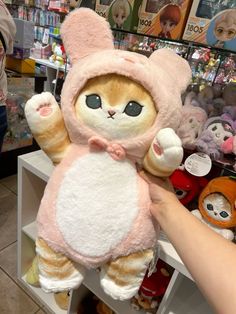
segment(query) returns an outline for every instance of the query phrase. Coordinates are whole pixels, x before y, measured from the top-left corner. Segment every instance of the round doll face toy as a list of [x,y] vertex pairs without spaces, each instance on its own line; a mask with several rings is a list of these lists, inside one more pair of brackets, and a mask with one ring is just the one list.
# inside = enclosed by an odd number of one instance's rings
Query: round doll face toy
[[200,195],[199,200],[199,210],[192,211],[193,214],[203,222],[215,231],[220,234],[227,239],[232,241],[234,238],[234,233],[229,229],[236,226],[236,210],[235,206],[236,194],[236,180],[232,179],[228,177],[221,177],[213,179],[209,182]]
[[160,15],[160,19],[161,31],[158,35],[158,37],[165,38],[172,38],[171,36],[171,32],[177,25],[180,21],[181,17],[181,13],[180,8],[176,5],[169,5],[164,8],[163,9]]
[[121,29],[123,28],[123,25],[126,20],[130,14],[130,6],[128,1],[126,0],[115,0],[111,5],[111,9],[113,21],[115,22],[114,28]]
[[[153,53],[150,58],[131,52],[114,49],[112,34],[107,21],[90,9],[80,8],[72,11],[66,18],[61,28],[63,43],[72,63],[72,67],[67,75],[62,91],[60,108],[51,94],[45,93],[35,96],[27,102],[25,112],[31,129],[40,146],[56,165],[47,185],[40,206],[37,218],[38,236],[36,243],[36,251],[39,258],[39,279],[41,286],[45,291],[54,292],[77,288],[83,281],[86,269],[100,267],[100,283],[105,292],[115,299],[128,299],[136,294],[152,259],[158,236],[159,228],[153,220],[149,210],[151,203],[148,184],[138,173],[137,164],[142,165],[147,155],[147,169],[155,169],[159,176],[168,176],[179,166],[183,154],[181,142],[173,130],[177,128],[181,117],[181,94],[190,80],[191,72],[187,62],[170,50],[163,49]],[[153,148],[154,144],[157,149],[157,154]]]
[[215,23],[214,34],[217,40],[216,44],[214,46],[221,48],[224,48],[225,42],[234,39],[236,36],[236,10],[230,10],[224,13],[223,13],[216,18]]

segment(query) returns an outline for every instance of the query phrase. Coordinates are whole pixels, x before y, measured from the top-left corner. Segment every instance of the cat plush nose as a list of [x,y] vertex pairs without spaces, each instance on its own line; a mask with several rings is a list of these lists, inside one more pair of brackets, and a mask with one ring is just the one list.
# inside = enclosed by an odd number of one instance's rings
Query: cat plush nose
[[108,110],[108,114],[112,117],[114,114],[115,116],[116,111],[112,110]]

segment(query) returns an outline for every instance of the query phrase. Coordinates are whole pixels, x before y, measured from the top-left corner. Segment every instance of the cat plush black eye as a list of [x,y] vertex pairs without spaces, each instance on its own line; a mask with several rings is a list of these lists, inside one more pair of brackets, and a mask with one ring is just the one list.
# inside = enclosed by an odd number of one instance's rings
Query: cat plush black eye
[[89,94],[91,95],[86,95],[86,104],[89,108],[94,109],[96,109],[101,108],[102,104],[102,102],[100,96],[96,94]]
[[223,211],[220,213],[220,215],[223,219],[224,218],[228,217],[229,215],[227,212]]
[[142,111],[143,106],[138,103],[139,102],[134,101],[130,101],[126,106],[124,110],[124,114],[125,113],[129,116],[135,117],[139,115]]
[[212,204],[207,204],[207,209],[209,210],[213,210],[214,209]]

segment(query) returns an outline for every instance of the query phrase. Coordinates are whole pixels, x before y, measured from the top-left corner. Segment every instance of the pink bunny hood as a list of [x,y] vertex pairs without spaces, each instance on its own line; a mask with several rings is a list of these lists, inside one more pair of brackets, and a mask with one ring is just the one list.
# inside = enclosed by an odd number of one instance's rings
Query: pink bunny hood
[[176,129],[180,122],[182,105],[181,98],[181,94],[187,86],[191,77],[191,71],[187,62],[170,50],[166,49],[161,49],[154,52],[148,59],[147,57],[136,53],[114,49],[112,33],[106,20],[90,9],[82,8],[75,10],[67,16],[62,25],[61,34],[66,51],[68,54],[72,63],[72,68],[69,72],[65,81],[62,92],[62,110],[65,122],[71,141],[77,144],[87,144],[92,137],[98,135],[95,131],[87,127],[76,118],[74,106],[75,101],[81,90],[89,79],[106,74],[118,74],[129,78],[141,84],[151,95],[155,104],[158,114],[153,126],[144,134],[131,139],[118,140],[114,143],[107,133],[106,140],[111,143],[121,145],[128,155],[135,158],[142,158],[148,149],[156,133],[162,128],[169,127]]

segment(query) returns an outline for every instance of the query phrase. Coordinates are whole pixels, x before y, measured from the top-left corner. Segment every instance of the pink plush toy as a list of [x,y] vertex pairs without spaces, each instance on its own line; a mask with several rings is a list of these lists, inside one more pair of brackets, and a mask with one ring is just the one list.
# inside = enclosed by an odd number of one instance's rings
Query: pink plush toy
[[[226,154],[232,154],[236,155],[236,136],[232,136],[222,143],[221,148],[222,151]],[[235,171],[236,171],[236,161],[233,166]]]
[[52,174],[46,187],[37,218],[38,236],[36,244],[36,251],[39,257],[39,278],[42,288],[49,292],[61,291],[76,288],[82,283],[86,269],[101,267],[100,277],[101,285],[105,292],[115,299],[128,299],[136,294],[152,259],[157,241],[159,229],[149,210],[151,203],[148,184],[138,173],[136,165],[142,166],[144,160],[147,168],[162,176],[169,176],[180,164],[183,152],[180,140],[173,130],[178,127],[181,117],[181,95],[190,80],[191,74],[190,68],[186,61],[170,50],[161,49],[153,53],[150,58],[131,52],[114,49],[112,34],[108,22],[90,9],[81,8],[73,10],[66,18],[61,29],[63,43],[72,63],[72,67],[67,76],[62,91],[61,110],[51,94],[45,93],[35,96],[27,102],[25,112],[31,129],[40,146],[57,166]]
[[182,113],[182,117],[180,125],[178,129],[177,130],[177,134],[180,138],[182,142],[183,147],[190,150],[194,150],[196,146],[197,139],[198,139],[202,131],[204,125],[207,119],[207,115],[206,113],[202,108],[193,106],[194,105],[184,105],[183,108]]

